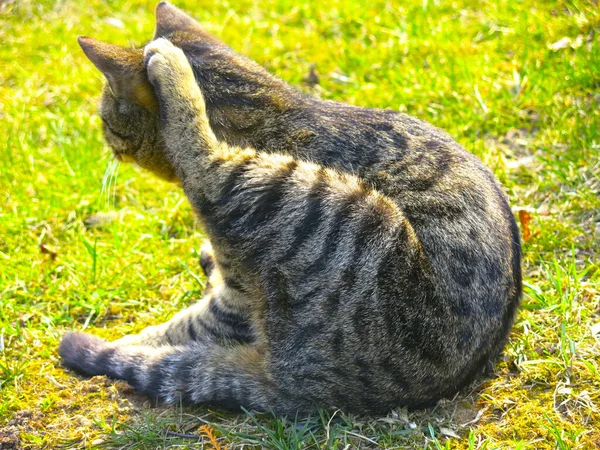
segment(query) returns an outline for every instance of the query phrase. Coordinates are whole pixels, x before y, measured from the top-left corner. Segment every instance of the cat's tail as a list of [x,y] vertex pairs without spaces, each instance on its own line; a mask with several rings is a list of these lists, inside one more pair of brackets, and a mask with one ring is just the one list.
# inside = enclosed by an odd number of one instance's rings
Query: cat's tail
[[220,346],[213,343],[194,342],[184,346],[169,346],[155,347],[130,345],[119,346],[84,333],[67,333],[60,343],[59,353],[65,366],[87,376],[104,375],[117,379],[125,380],[140,392],[152,398],[156,398],[169,404],[186,404],[211,403],[234,409],[242,407],[261,411],[293,409],[293,405],[283,404],[281,396],[277,395],[276,385],[269,375],[264,354],[258,347],[246,345]]

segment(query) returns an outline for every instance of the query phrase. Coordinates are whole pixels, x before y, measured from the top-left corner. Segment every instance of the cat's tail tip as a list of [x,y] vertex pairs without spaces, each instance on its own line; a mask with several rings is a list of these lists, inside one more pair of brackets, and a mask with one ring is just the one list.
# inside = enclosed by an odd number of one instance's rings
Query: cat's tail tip
[[107,342],[101,339],[86,333],[74,332],[68,332],[63,337],[60,343],[58,352],[62,359],[62,364],[66,367],[82,374],[91,376],[99,374],[96,362],[96,358],[99,353],[106,348]]

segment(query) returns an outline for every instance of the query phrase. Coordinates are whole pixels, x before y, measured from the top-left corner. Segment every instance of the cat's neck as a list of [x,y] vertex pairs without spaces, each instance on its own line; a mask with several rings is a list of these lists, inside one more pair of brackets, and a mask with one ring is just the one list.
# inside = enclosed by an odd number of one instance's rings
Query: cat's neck
[[226,47],[212,42],[199,42],[179,43],[189,60],[204,96],[211,127],[218,139],[226,142],[231,145],[248,146],[261,150],[272,150],[289,141],[293,129],[290,125],[290,116],[302,115],[309,101],[295,89],[280,79],[271,74],[258,64]]

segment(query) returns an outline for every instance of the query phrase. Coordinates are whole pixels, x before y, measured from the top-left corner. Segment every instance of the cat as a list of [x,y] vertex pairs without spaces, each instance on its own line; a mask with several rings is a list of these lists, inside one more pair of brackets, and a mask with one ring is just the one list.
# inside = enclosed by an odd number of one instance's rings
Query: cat
[[108,80],[100,105],[104,134],[117,159],[132,162],[182,187],[210,241],[202,249],[201,264],[210,282],[203,298],[165,323],[110,343],[82,332],[65,334],[58,349],[64,365],[86,376],[103,375],[127,381],[140,392],[170,404],[210,404],[289,414],[321,408],[338,408],[351,413],[382,414],[396,407],[425,408],[467,386],[499,357],[508,337],[521,297],[521,250],[518,229],[506,198],[490,170],[446,134],[428,123],[396,111],[363,108],[306,96],[203,30],[195,20],[163,1],[156,8],[157,26],[153,40],[142,49],[128,49],[83,37],[78,41],[86,54]]

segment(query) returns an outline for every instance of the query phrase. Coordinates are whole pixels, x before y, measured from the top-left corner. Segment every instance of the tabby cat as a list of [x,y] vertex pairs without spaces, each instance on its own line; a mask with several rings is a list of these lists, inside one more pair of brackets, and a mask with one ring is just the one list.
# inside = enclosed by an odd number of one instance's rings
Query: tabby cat
[[211,242],[202,251],[201,264],[210,282],[204,298],[165,323],[110,343],[84,333],[66,333],[58,350],[65,366],[88,376],[103,374],[129,382],[140,392],[171,404],[206,402],[232,408],[271,410],[284,414],[321,408],[340,408],[348,412],[378,414],[399,406],[424,407],[457,392],[497,359],[508,337],[521,295],[520,244],[518,230],[504,194],[491,172],[445,133],[420,120],[392,110],[367,109],[305,96],[203,30],[198,23],[166,2],[158,4],[155,39],[142,49],[129,49],[80,37],[81,48],[109,81],[102,98],[101,114],[105,136],[118,160],[131,161],[161,177],[181,185]]

